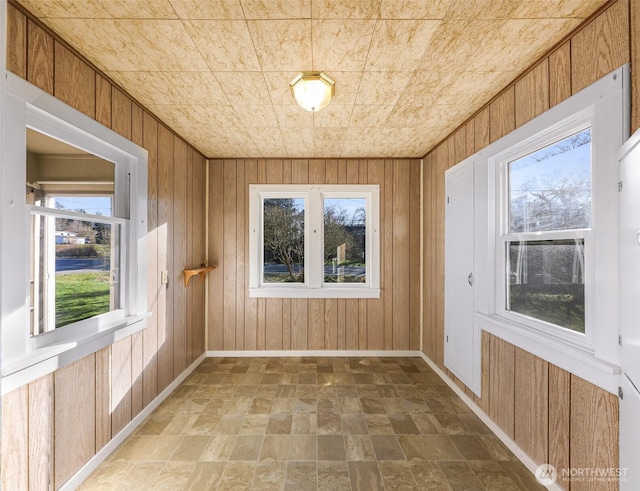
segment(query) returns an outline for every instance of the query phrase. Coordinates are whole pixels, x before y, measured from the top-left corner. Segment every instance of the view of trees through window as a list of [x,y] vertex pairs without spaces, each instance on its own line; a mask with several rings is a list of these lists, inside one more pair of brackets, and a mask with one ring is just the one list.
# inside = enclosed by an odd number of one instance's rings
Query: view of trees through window
[[580,231],[591,227],[591,129],[586,129],[560,141],[514,161],[509,164],[509,230],[511,234],[526,234],[532,232],[541,234],[539,240],[517,240],[507,242],[507,306],[508,310],[558,325],[581,333],[585,333],[584,286],[584,238],[559,238],[544,241],[545,232],[572,230]]
[[324,198],[324,283],[365,283],[366,279],[365,243],[366,231],[366,198]]
[[264,200],[263,217],[263,229],[264,265],[263,278],[264,282],[280,283],[287,282],[304,283],[304,263],[305,241],[304,231],[305,215],[305,200],[301,198],[274,198]]

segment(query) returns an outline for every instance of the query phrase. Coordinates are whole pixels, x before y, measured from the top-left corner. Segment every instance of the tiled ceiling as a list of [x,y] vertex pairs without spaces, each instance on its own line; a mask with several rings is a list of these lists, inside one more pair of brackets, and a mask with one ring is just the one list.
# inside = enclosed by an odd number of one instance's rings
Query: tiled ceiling
[[[26,7],[122,87],[208,157],[340,158],[355,157],[420,157],[606,1],[599,0],[19,0]],[[330,105],[319,113],[310,113],[297,106],[289,91],[289,81],[301,70],[323,70],[336,81],[336,94]]]

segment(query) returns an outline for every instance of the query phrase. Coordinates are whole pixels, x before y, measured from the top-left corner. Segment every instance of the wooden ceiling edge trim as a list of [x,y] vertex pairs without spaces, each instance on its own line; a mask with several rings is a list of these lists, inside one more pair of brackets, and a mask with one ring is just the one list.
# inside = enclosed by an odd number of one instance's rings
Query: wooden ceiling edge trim
[[302,160],[309,161],[327,161],[331,160],[338,161],[386,161],[390,160],[395,161],[414,161],[419,162],[424,157],[205,157],[209,161],[240,160],[265,161],[270,160],[291,161],[295,160],[298,161]]
[[138,100],[119,84],[112,79],[93,63],[89,60],[67,41],[45,24],[36,16],[16,0],[8,0],[8,4],[15,8],[42,29],[54,39],[71,52],[75,56],[85,63],[92,69],[116,88],[122,92],[144,111],[148,113],[158,123],[162,125],[176,137],[181,140],[204,159],[208,159],[197,147],[186,139]]
[[543,54],[534,60],[522,73],[517,76],[500,90],[490,99],[470,116],[467,118],[445,137],[431,147],[421,158],[425,158],[443,144],[458,131],[473,120],[477,116],[510,89],[531,72],[542,62],[566,43],[572,40],[576,35],[587,27],[599,16],[619,1],[627,1],[625,0],[608,0],[586,18],[574,29],[566,35]]

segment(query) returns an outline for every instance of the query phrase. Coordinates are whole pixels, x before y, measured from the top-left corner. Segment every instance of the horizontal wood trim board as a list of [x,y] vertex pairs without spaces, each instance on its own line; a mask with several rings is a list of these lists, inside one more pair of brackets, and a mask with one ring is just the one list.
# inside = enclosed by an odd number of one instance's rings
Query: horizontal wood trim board
[[263,357],[280,357],[284,358],[305,357],[335,357],[339,358],[348,357],[421,357],[422,353],[417,350],[390,350],[386,351],[382,350],[275,350],[255,351],[236,350],[232,351],[207,351],[206,356],[212,358],[235,357],[252,357],[256,358]]

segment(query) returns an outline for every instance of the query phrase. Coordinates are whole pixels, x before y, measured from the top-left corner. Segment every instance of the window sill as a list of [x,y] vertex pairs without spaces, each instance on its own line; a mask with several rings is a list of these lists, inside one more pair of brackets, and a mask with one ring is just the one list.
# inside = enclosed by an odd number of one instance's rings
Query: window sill
[[619,383],[620,367],[609,362],[596,358],[590,350],[556,340],[528,328],[495,315],[488,315],[475,312],[474,317],[479,328],[506,341],[595,385],[607,391],[617,395]]
[[279,287],[265,287],[261,288],[249,288],[249,298],[364,298],[380,298],[380,289],[374,288],[348,288],[350,287],[340,288],[336,287],[330,288],[299,288],[293,287],[289,288]]
[[146,320],[151,314],[147,312],[142,314],[127,317],[118,322],[105,327],[98,332],[80,339],[66,340],[55,343],[33,350],[22,359],[2,369],[2,395],[55,371],[139,331],[146,327]]

